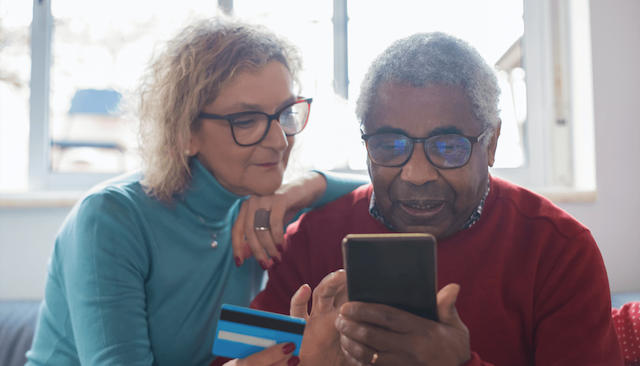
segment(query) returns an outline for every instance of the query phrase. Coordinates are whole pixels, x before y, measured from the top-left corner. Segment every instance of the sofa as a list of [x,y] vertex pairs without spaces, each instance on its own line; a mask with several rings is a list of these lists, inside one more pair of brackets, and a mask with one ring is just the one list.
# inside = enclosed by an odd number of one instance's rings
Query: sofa
[[[23,366],[26,362],[25,353],[29,350],[35,329],[40,301],[0,301],[0,366]],[[629,334],[640,334],[640,292],[635,293],[612,294],[612,313],[621,343],[626,342]],[[623,352],[627,366],[640,366],[640,362],[635,357],[636,353],[640,357],[640,342],[636,342],[632,348],[631,343],[623,345]],[[628,324],[627,328],[622,327],[621,324]],[[638,352],[634,353],[636,347]],[[626,346],[627,352],[624,352]]]

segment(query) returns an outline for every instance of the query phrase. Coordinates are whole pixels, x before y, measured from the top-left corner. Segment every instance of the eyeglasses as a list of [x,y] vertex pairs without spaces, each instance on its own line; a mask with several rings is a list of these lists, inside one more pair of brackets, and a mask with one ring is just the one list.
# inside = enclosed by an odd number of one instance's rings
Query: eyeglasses
[[225,120],[229,122],[234,140],[239,146],[251,146],[260,143],[267,136],[272,121],[276,120],[280,123],[281,127],[287,136],[292,136],[301,132],[307,124],[312,98],[299,98],[297,101],[286,106],[272,115],[267,114],[262,112],[252,111],[236,113],[222,116],[203,112],[199,113],[198,117],[204,119]]
[[414,138],[408,137],[402,134],[393,133],[371,134],[365,134],[361,136],[365,142],[369,157],[373,163],[387,167],[397,167],[405,165],[412,155],[414,143],[423,143],[426,156],[429,162],[437,168],[446,169],[450,169],[459,168],[467,164],[472,153],[472,149],[474,144],[483,138],[489,129],[485,129],[478,137],[449,134],[438,135],[428,138]]

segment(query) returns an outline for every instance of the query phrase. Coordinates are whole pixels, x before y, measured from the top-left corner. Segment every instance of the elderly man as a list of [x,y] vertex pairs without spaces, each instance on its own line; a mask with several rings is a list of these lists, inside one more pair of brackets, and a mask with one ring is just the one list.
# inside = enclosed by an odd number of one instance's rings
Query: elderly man
[[[372,182],[319,210],[306,214],[287,229],[287,249],[281,263],[270,268],[268,286],[254,301],[252,306],[288,314],[292,297],[291,314],[306,316],[309,321],[301,354],[318,364],[435,365],[622,365],[622,356],[612,320],[608,279],[598,247],[588,229],[545,198],[487,173],[493,164],[500,128],[497,106],[499,89],[493,70],[471,45],[443,33],[417,34],[394,43],[373,62],[363,83],[356,109],[369,155],[368,166]],[[345,301],[343,272],[331,273],[343,267],[341,240],[348,233],[385,233],[390,232],[426,232],[438,238],[438,277],[440,285],[450,284],[438,292],[439,323],[387,306]],[[315,289],[311,317],[306,315],[306,302],[312,293],[304,283]]]

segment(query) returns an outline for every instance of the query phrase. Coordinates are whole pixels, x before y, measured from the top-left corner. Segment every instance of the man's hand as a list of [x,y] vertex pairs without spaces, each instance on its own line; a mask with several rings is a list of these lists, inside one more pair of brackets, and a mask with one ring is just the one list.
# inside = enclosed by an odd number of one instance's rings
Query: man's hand
[[455,307],[455,303],[460,287],[456,284],[449,284],[438,292],[437,298],[439,322],[435,322],[386,305],[357,302],[348,302],[341,307],[339,315],[335,323],[336,327],[341,334],[340,342],[348,364],[361,366],[371,364],[374,357],[376,366],[395,365],[460,365],[471,359],[468,330],[459,317]]
[[290,315],[303,318],[307,321],[300,351],[300,358],[303,365],[340,365],[345,364],[344,356],[340,346],[339,334],[335,327],[335,322],[341,305],[347,301],[346,282],[346,273],[343,269],[327,275],[313,292],[312,310],[310,316],[307,311],[308,302],[311,296],[311,288],[307,285],[301,286],[291,299]]

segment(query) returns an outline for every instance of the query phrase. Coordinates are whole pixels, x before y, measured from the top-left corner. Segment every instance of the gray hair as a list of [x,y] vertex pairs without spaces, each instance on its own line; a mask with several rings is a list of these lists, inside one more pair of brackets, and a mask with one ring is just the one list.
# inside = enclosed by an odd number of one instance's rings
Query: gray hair
[[419,33],[397,40],[373,61],[361,85],[360,94],[356,104],[356,114],[361,124],[364,124],[380,85],[386,82],[403,83],[414,87],[423,88],[436,84],[447,85],[456,85],[462,87],[472,103],[475,116],[485,127],[495,128],[499,122],[498,102],[500,91],[494,69],[486,62],[475,48],[465,41],[441,32]]
[[140,141],[140,154],[143,159],[144,178],[142,183],[146,193],[168,203],[174,194],[182,192],[190,182],[191,172],[188,164],[189,158],[186,152],[192,131],[198,131],[202,122],[197,116],[207,104],[213,103],[227,85],[232,82],[235,76],[246,70],[260,70],[272,61],[280,62],[290,71],[296,87],[298,83],[298,74],[301,67],[301,59],[298,48],[262,26],[219,15],[214,18],[194,22],[167,43],[166,48],[153,62],[142,79],[139,89]]

